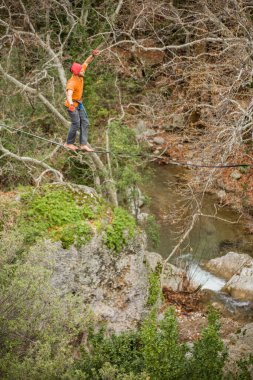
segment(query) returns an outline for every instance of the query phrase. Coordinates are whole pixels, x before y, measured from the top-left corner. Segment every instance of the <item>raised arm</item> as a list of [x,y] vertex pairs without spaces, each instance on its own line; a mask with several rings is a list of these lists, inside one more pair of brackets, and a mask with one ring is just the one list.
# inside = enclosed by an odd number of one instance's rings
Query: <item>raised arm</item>
[[101,52],[97,49],[93,50],[91,55],[83,62],[83,65],[87,65],[86,66],[91,63],[94,59],[94,57],[99,55],[100,53]]

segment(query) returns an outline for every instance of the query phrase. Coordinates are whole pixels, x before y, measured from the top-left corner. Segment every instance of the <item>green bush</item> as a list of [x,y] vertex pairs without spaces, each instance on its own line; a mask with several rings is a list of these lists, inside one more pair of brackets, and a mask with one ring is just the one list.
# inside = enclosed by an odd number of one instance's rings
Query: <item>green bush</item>
[[24,204],[22,214],[18,224],[21,231],[24,235],[27,243],[33,243],[39,237],[45,237],[47,236],[53,240],[61,240],[64,248],[68,248],[72,244],[79,246],[90,240],[92,233],[91,227],[87,224],[87,220],[94,218],[94,213],[91,208],[89,196],[82,195],[82,196],[74,194],[71,190],[59,188],[51,186],[45,186],[35,193],[30,192],[24,193],[22,199]]
[[162,295],[160,283],[160,276],[158,272],[154,271],[155,272],[151,272],[149,276],[149,294],[147,302],[147,306],[154,306],[156,303],[159,297],[162,299]]
[[118,336],[113,334],[109,338],[105,336],[105,330],[100,328],[100,332],[94,333],[94,331],[90,331],[88,342],[90,349],[88,352],[84,346],[82,353],[82,357],[78,365],[78,370],[82,370],[90,379],[98,380],[103,378],[101,375],[101,370],[106,363],[108,363],[112,366],[117,369],[117,373],[121,373],[127,374],[131,372],[134,373],[140,373],[142,369],[142,354],[139,348],[140,344],[140,337],[138,332],[129,332],[123,333]]
[[200,340],[195,343],[192,351],[183,343],[179,343],[179,332],[174,309],[170,308],[165,313],[163,320],[159,322],[157,320],[157,310],[154,308],[139,330],[116,335],[106,336],[104,328],[95,333],[93,329],[89,334],[87,345],[89,349],[84,346],[80,360],[75,365],[74,371],[86,375],[88,379],[100,380],[111,379],[119,380],[128,379],[170,380],[223,379],[223,368],[226,355],[224,351],[224,346],[218,335],[219,326],[217,314],[213,311],[209,314],[209,320],[208,327],[204,329]]
[[109,130],[110,150],[114,153],[111,155],[112,173],[118,192],[119,201],[123,204],[128,205],[135,200],[138,193],[136,190],[140,184],[143,184],[148,176],[149,172],[145,161],[141,156],[146,149],[145,145],[136,142],[136,134],[134,130],[123,124],[118,120],[110,123]]
[[[0,297],[0,377],[4,380],[55,380],[59,379],[72,368],[74,360],[73,351],[81,333],[87,329],[91,319],[78,296],[68,295],[58,296],[51,282],[52,273],[42,262],[46,246],[36,247],[36,251],[30,252],[26,258],[18,261],[15,270],[8,272],[9,281],[1,282]],[[7,259],[0,270],[0,277],[11,266]]]
[[187,362],[186,355],[187,350],[185,345],[178,342],[178,329],[175,316],[175,313],[173,309],[168,309],[159,325],[158,326],[156,310],[153,309],[149,317],[144,323],[142,327],[141,333],[143,348],[144,367],[152,380],[170,380],[183,379],[186,374],[186,366]]
[[135,220],[128,212],[123,209],[118,207],[114,209],[113,219],[110,225],[106,229],[106,234],[104,240],[107,247],[111,249],[117,253],[119,253],[123,247],[129,239],[134,237],[136,229],[136,224]]
[[194,343],[193,354],[189,364],[190,366],[190,379],[195,380],[201,379],[206,380],[212,379],[213,380],[221,380],[223,376],[222,370],[224,366],[227,355],[224,345],[222,341],[219,336],[219,329],[220,327],[219,323],[218,314],[215,310],[211,310],[208,316],[208,327],[203,330],[201,339]]

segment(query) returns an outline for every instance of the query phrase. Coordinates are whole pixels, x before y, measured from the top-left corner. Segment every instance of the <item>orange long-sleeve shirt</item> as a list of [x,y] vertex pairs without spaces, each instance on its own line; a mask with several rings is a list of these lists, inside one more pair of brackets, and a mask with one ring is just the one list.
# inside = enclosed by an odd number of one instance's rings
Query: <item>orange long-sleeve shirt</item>
[[[66,87],[66,93],[68,90],[72,90],[73,91],[72,98],[74,105],[76,106],[79,104],[78,103],[74,101],[76,100],[80,101],[82,98],[84,85],[84,81],[83,77],[75,75],[72,75],[70,79],[68,81]],[[71,106],[70,105],[66,98],[64,105],[67,107]],[[87,68],[87,64],[84,63],[82,66],[85,72]]]

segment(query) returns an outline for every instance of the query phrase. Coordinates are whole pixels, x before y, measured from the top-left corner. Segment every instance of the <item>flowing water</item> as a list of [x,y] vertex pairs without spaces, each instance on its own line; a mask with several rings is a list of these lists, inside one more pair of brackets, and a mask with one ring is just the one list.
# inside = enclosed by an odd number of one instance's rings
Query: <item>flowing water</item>
[[[223,303],[227,309],[234,313],[240,310],[245,314],[251,313],[253,317],[252,303],[235,300],[221,292],[220,292],[226,281],[208,272],[201,267],[202,262],[225,254],[230,251],[241,253],[247,253],[253,257],[253,236],[247,233],[244,227],[246,221],[241,219],[237,223],[239,215],[231,208],[219,206],[217,216],[223,220],[207,217],[201,217],[181,247],[176,256],[170,261],[179,266],[186,267],[189,275],[196,285],[202,285],[202,289],[209,289],[213,291],[217,300]],[[179,184],[183,182],[185,169],[170,165],[155,165],[153,179],[142,190],[149,196],[150,202],[148,209],[156,218],[159,225],[160,233],[160,245],[155,250],[161,254],[164,258],[168,257],[176,243],[177,233],[179,226],[176,219],[172,219],[173,210],[182,199],[178,191]],[[202,207],[202,212],[209,215],[214,215],[218,201],[214,195],[206,194],[203,200]]]

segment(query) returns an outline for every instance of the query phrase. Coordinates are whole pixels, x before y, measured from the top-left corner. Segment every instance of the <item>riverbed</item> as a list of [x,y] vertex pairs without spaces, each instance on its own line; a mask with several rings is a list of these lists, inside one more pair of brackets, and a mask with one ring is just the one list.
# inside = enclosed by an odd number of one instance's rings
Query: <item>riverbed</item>
[[[247,316],[250,321],[253,317],[252,308],[252,303],[234,300],[220,291],[225,283],[223,279],[217,277],[208,272],[202,267],[202,263],[212,258],[220,256],[232,251],[240,253],[247,253],[253,257],[253,235],[248,233],[245,228],[246,220],[241,217],[237,212],[230,207],[220,205],[217,197],[212,194],[206,194],[203,198],[201,212],[211,216],[207,217],[201,216],[194,227],[177,252],[170,261],[179,266],[187,268],[188,274],[196,284],[201,284],[203,289],[208,289],[214,292],[214,298],[226,305],[227,309],[239,315]],[[144,211],[148,211],[154,215],[159,226],[160,236],[160,244],[155,250],[161,254],[164,258],[168,257],[177,243],[181,231],[181,237],[183,232],[178,221],[178,215],[174,217],[174,210],[185,202],[180,187],[184,182],[184,176],[186,169],[171,165],[156,165],[152,167],[153,171],[152,181],[148,182],[143,190],[150,200],[149,204]]]

